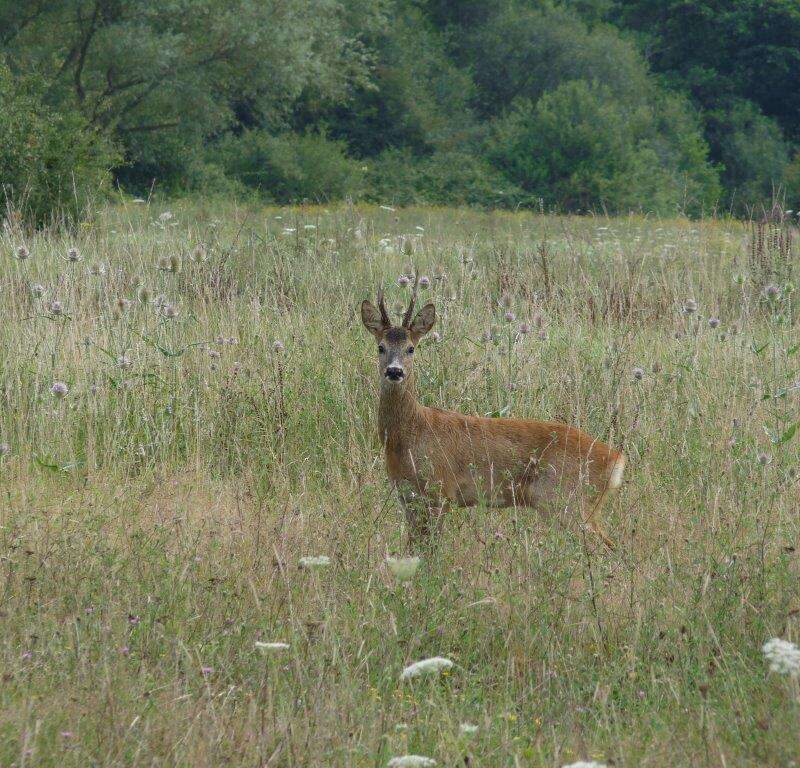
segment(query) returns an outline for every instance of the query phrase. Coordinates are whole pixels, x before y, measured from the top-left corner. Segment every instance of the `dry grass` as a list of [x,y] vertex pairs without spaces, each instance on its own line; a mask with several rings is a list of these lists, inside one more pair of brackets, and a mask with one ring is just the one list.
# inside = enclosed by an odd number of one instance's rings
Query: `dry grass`
[[[797,682],[768,673],[759,648],[769,636],[798,637],[798,442],[797,298],[788,284],[770,301],[750,269],[748,229],[733,222],[576,219],[434,210],[324,209],[252,210],[187,202],[168,220],[144,204],[107,209],[73,237],[5,232],[0,238],[0,438],[11,450],[0,461],[0,666],[0,766],[171,765],[380,766],[404,751],[434,756],[442,765],[557,766],[582,758],[623,766],[786,766],[800,753]],[[374,346],[358,323],[357,304],[381,281],[388,285],[412,264],[433,278],[441,338],[419,346],[420,389],[425,403],[472,412],[564,419],[624,448],[630,459],[626,482],[608,520],[620,551],[601,552],[568,514],[537,520],[526,510],[456,510],[410,585],[395,585],[384,559],[405,549],[401,514],[390,495],[374,435]],[[453,658],[457,667],[440,679],[399,683],[404,665],[436,654]],[[310,573],[297,568],[300,555],[330,555],[331,567]],[[290,642],[290,650],[266,655],[253,647],[256,640]],[[168,320],[151,303],[161,293],[180,313]],[[507,295],[518,323],[503,323],[502,295]],[[461,721],[480,726],[471,739],[458,732]],[[63,400],[49,392],[55,380],[70,388]],[[32,256],[21,262],[12,255],[24,240]],[[65,260],[71,244],[83,254],[77,265]],[[406,297],[393,285],[388,306]]]

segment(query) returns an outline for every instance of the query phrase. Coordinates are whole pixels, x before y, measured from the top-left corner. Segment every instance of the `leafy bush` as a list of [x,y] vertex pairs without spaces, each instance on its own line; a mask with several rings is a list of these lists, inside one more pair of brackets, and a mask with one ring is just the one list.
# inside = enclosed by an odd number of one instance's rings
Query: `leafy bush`
[[[495,122],[495,131],[489,142],[489,156],[498,168],[530,195],[541,197],[549,207],[575,211],[602,207],[614,212],[642,208],[662,213],[672,213],[684,209],[688,194],[693,197],[692,209],[717,192],[716,173],[705,160],[706,148],[696,126],[684,124],[677,135],[671,135],[662,125],[670,117],[670,110],[660,114],[644,100],[630,105],[616,99],[606,87],[576,81],[564,84],[535,103],[527,99],[518,100],[512,112]],[[676,101],[670,108],[680,114],[680,106]]]
[[427,157],[414,157],[410,151],[398,150],[387,150],[370,166],[367,177],[367,198],[373,201],[400,204],[449,204],[485,207],[514,207],[528,199],[525,193],[483,159],[465,151],[439,152]]
[[44,84],[39,78],[14,76],[5,65],[0,64],[0,141],[0,182],[5,203],[19,213],[32,225],[44,225],[60,219],[73,223],[84,215],[91,200],[107,190],[111,180],[109,169],[119,161],[119,156],[105,138],[90,128],[78,111],[62,105],[57,112],[43,101]]
[[769,205],[786,173],[790,157],[789,147],[778,124],[773,120],[763,115],[754,103],[744,100],[736,100],[711,113],[707,120],[712,146],[717,158],[724,168],[722,176],[727,193],[726,205],[735,213],[745,214],[762,205]]
[[212,154],[228,176],[248,188],[256,190],[266,199],[277,202],[292,202],[306,199],[319,201],[353,196],[359,191],[361,173],[359,163],[346,156],[344,143],[327,139],[323,134],[312,133],[301,135],[292,134],[272,135],[265,131],[251,130],[238,135],[225,137]]

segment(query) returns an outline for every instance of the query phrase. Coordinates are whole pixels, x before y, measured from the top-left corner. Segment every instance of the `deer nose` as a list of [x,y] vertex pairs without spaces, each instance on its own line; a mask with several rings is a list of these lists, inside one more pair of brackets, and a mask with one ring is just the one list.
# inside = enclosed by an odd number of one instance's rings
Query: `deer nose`
[[385,373],[386,377],[392,381],[400,381],[404,376],[404,371],[401,367],[395,366],[390,366],[386,368]]

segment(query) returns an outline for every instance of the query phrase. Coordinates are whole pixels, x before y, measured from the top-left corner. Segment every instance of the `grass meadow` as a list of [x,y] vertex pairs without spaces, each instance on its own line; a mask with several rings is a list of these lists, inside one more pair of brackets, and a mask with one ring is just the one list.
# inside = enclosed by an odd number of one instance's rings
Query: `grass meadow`
[[[800,341],[789,254],[769,233],[753,259],[749,225],[726,220],[672,221],[369,207],[262,209],[186,201],[168,208],[135,202],[103,209],[76,233],[27,235],[8,224],[0,242],[0,766],[384,766],[394,756],[411,753],[432,757],[442,766],[558,767],[581,759],[616,766],[791,766],[800,763],[800,690],[796,678],[770,672],[760,649],[769,637],[800,637],[799,552]],[[411,582],[397,583],[385,560],[406,551],[403,516],[388,486],[375,427],[378,388],[375,343],[360,324],[358,306],[384,283],[390,310],[409,296],[396,280],[413,266],[432,281],[421,297],[437,304],[437,334],[420,343],[416,366],[422,402],[463,412],[564,420],[622,448],[629,458],[624,485],[605,516],[618,549],[609,553],[583,530],[569,510],[544,520],[529,510],[454,509]],[[455,663],[441,676],[400,681],[404,666],[436,655]],[[307,555],[327,555],[330,566],[306,571],[297,562]],[[256,648],[256,642],[286,642],[285,649]]]

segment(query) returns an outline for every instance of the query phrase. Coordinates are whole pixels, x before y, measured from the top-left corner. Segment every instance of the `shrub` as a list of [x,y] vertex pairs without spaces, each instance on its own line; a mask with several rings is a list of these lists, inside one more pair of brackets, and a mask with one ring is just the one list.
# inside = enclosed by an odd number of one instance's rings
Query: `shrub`
[[84,216],[91,200],[107,191],[111,180],[109,170],[120,158],[107,139],[89,127],[86,121],[76,109],[63,105],[56,111],[44,102],[44,84],[39,78],[14,76],[4,64],[0,63],[0,141],[0,182],[6,204],[15,210],[31,225],[39,226],[61,220],[71,224]]
[[409,150],[386,150],[370,165],[367,176],[367,199],[377,202],[389,202],[397,204],[417,204],[466,205],[485,207],[515,207],[528,198],[523,191],[495,169],[485,160],[466,151],[439,152],[427,157],[415,157]]
[[237,136],[226,136],[212,154],[230,177],[246,187],[257,190],[266,199],[277,202],[292,202],[306,200],[322,201],[356,195],[360,187],[361,172],[358,163],[346,156],[344,142],[330,140],[319,133],[272,135],[264,131],[252,130]]
[[691,195],[693,211],[702,206],[705,198],[717,194],[716,172],[706,161],[706,148],[698,128],[686,117],[679,129],[665,127],[675,112],[683,114],[679,102],[671,102],[671,109],[665,109],[664,103],[656,107],[643,99],[629,104],[618,99],[605,87],[574,81],[560,86],[534,103],[527,99],[518,100],[510,113],[496,121],[487,151],[494,164],[529,195],[541,197],[548,206],[571,211],[578,211],[601,207],[613,212],[637,209],[673,214],[686,209],[687,196]]

